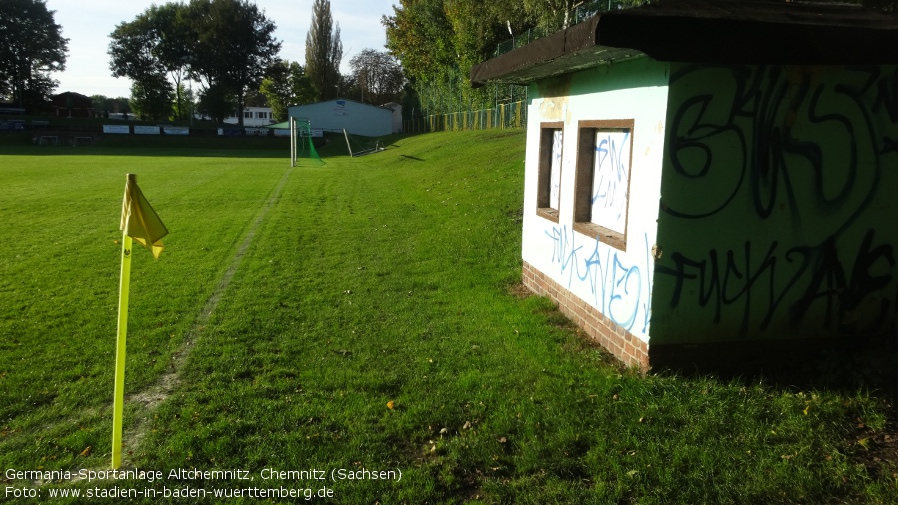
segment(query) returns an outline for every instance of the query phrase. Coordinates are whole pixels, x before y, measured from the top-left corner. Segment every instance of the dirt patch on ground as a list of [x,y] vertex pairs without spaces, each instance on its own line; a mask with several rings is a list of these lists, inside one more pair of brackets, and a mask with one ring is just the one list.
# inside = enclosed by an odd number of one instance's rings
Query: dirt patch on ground
[[875,431],[866,426],[862,419],[857,419],[857,430],[849,441],[851,448],[853,461],[864,466],[873,478],[880,478],[891,475],[892,478],[898,479],[898,407],[892,403],[888,422],[884,430]]
[[506,211],[505,214],[513,223],[519,225],[523,223],[523,206],[518,208],[512,209]]
[[523,283],[519,282],[511,285],[507,288],[508,293],[516,298],[521,299],[527,298],[535,294],[527,288]]

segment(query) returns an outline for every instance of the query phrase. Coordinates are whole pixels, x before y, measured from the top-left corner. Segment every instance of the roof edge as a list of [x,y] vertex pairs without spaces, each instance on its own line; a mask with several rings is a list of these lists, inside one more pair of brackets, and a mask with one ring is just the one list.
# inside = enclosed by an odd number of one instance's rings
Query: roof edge
[[898,64],[898,51],[884,51],[883,48],[898,47],[898,17],[852,5],[825,5],[747,0],[663,0],[656,3],[630,9],[597,14],[583,22],[476,65],[470,71],[470,82],[475,88],[490,83],[528,84],[535,80],[598,66],[625,58],[646,55],[658,61],[709,64],[841,65]]
[[[598,14],[585,21],[536,40],[502,55],[473,66],[470,72],[470,79],[473,86],[478,87],[495,81],[503,76],[515,73],[587,50],[597,45],[597,33],[602,14]],[[521,84],[512,77],[507,83]]]

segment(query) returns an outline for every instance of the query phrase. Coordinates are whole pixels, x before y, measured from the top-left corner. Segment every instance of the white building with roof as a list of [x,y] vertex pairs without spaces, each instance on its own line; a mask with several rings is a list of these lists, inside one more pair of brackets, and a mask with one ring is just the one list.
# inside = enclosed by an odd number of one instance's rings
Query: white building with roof
[[345,129],[349,134],[371,137],[385,136],[393,133],[393,111],[387,108],[370,105],[347,99],[335,99],[327,101],[310,104],[291,106],[289,110],[289,116],[309,119],[311,123],[311,128],[332,131],[341,131]]
[[[246,127],[256,127],[265,126],[276,123],[271,107],[245,107],[243,114],[243,125]],[[232,115],[224,120],[225,123],[237,125],[239,121],[235,111]]]

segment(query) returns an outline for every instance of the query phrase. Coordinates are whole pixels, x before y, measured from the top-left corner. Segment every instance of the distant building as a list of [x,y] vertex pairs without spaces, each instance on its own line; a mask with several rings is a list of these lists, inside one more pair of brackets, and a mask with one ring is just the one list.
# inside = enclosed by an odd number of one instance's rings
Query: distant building
[[88,118],[93,117],[94,110],[91,98],[81,94],[73,92],[64,92],[51,97],[51,106],[54,111],[54,115],[58,117],[73,117]]
[[[243,125],[246,127],[252,127],[267,126],[276,122],[273,116],[272,109],[268,107],[245,107],[243,114]],[[224,123],[231,124],[238,124],[238,119],[235,112],[234,114],[224,120]]]
[[385,104],[381,107],[388,109],[392,111],[392,133],[402,133],[403,129],[403,118],[402,111],[403,109],[401,104],[394,102],[389,103]]
[[388,135],[394,132],[393,119],[393,111],[389,108],[374,106],[346,99],[336,99],[328,101],[289,107],[289,116],[309,119],[311,123],[311,128],[332,131],[341,131],[345,128],[349,134],[372,137]]

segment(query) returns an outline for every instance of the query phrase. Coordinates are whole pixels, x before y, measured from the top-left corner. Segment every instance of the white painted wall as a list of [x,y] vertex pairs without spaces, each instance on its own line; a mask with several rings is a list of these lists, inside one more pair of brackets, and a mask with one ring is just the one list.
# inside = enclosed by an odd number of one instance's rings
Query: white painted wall
[[[531,85],[528,115],[522,258],[636,336],[648,342],[654,264],[653,247],[656,241],[668,92],[669,65],[645,57],[612,64]],[[634,120],[626,251],[622,251],[573,230],[573,205],[579,120]],[[540,123],[564,120],[562,161],[558,224],[537,214],[537,187]]]

